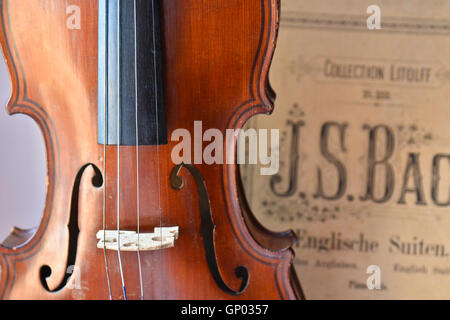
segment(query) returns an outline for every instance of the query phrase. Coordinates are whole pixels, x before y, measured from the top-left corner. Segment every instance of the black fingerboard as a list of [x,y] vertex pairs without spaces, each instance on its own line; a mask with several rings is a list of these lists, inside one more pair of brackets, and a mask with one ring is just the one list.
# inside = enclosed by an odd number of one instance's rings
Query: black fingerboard
[[167,144],[167,129],[164,90],[163,51],[161,0],[99,0],[99,47],[98,84],[98,144],[117,145],[162,145]]

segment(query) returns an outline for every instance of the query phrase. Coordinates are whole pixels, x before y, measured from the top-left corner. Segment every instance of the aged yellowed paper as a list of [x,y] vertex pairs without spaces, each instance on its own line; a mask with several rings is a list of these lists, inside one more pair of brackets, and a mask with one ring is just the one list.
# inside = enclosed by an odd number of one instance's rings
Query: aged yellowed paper
[[[381,29],[369,30],[367,26],[367,8],[374,3],[370,1],[330,0],[283,0],[279,41],[270,77],[278,97],[273,115],[257,117],[249,123],[249,127],[280,128],[280,170],[277,176],[262,176],[257,166],[242,166],[247,192],[253,211],[266,227],[278,230],[295,229],[297,237],[295,266],[307,298],[379,299],[384,298],[449,298],[450,272],[450,1],[417,1],[411,0],[377,1],[381,14]],[[368,266],[379,267],[381,283],[380,290],[369,290],[366,284],[374,269],[367,271]]]

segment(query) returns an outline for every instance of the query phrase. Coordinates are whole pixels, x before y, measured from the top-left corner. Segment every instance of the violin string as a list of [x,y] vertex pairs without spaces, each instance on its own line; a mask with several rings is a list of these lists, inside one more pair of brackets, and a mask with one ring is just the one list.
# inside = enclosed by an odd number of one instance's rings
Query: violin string
[[104,187],[103,190],[103,235],[103,251],[105,263],[106,273],[109,295],[109,299],[112,300],[112,294],[108,263],[106,249],[106,198],[107,200],[106,191],[107,182],[106,165],[107,158],[106,153],[107,137],[108,131],[107,129],[108,123],[107,119],[108,115],[108,104],[109,100],[108,93],[108,70],[109,66],[108,59],[108,40],[109,36],[108,31],[109,1],[106,1],[106,23],[105,30],[106,28],[105,37],[105,64],[106,62],[105,71],[105,91],[104,120],[104,135],[103,158]]
[[138,43],[137,38],[137,9],[136,0],[134,0],[134,37],[135,41],[134,45],[135,49],[135,60],[134,62],[135,68],[134,72],[135,76],[135,107],[136,129],[136,160],[137,174],[136,178],[137,184],[137,232],[137,254],[139,271],[140,281],[141,300],[144,300],[144,292],[142,270],[140,250],[140,190],[139,167],[139,137],[138,114],[138,82],[137,65],[138,61],[137,56],[137,47]]
[[122,262],[121,254],[120,227],[120,160],[121,138],[121,104],[120,91],[121,79],[120,81],[121,73],[121,44],[120,46],[121,34],[120,30],[121,24],[121,9],[120,11],[121,0],[117,0],[117,4],[118,30],[117,34],[118,46],[118,74],[117,107],[117,124],[118,128],[117,133],[118,134],[117,141],[117,201],[117,232],[118,254],[118,258],[124,298],[124,300],[127,300],[126,290]]
[[[152,18],[153,26],[152,24],[153,40],[153,56],[154,78],[154,87],[155,101],[156,123],[156,141],[157,147],[156,145],[157,155],[157,170],[158,200],[160,221],[160,252],[161,264],[162,262],[162,219],[161,196],[160,164],[159,141],[159,111],[158,102],[157,77],[157,61],[156,54],[157,56],[156,39],[155,14],[155,4],[154,0],[152,0]],[[163,270],[162,266],[159,267]]]

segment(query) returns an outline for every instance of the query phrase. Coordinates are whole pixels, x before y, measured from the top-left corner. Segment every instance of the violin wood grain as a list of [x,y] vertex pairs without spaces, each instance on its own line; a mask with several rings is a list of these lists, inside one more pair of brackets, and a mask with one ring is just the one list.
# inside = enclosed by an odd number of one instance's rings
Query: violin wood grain
[[[67,29],[66,0],[2,0],[0,4],[1,31],[0,40],[13,84],[12,96],[7,107],[9,114],[26,114],[37,122],[45,140],[47,160],[47,197],[41,223],[33,237],[21,247],[0,246],[0,299],[109,299],[103,250],[97,248],[97,231],[103,229],[103,196],[106,191],[106,230],[117,229],[117,197],[120,196],[121,230],[135,231],[137,224],[136,147],[121,146],[120,174],[121,194],[117,193],[118,174],[117,146],[108,146],[104,158],[104,146],[97,143],[97,119],[98,0],[72,0],[71,4],[81,7],[81,30]],[[186,171],[180,173],[184,183],[183,189],[176,190],[170,186],[170,174],[175,165],[171,162],[171,151],[176,141],[164,146],[143,146],[139,148],[139,159],[141,232],[152,232],[154,228],[179,226],[179,236],[173,248],[141,253],[145,299],[294,299],[303,297],[292,267],[293,251],[290,247],[295,240],[292,231],[280,234],[270,232],[259,224],[246,204],[236,165],[196,165],[204,180],[208,192],[215,228],[215,246],[218,266],[225,282],[236,291],[242,281],[234,275],[236,267],[245,265],[250,275],[248,287],[241,295],[233,296],[220,289],[212,277],[207,263],[200,229],[201,219],[196,182]],[[176,128],[187,128],[192,134],[194,121],[201,120],[204,128],[240,129],[249,118],[257,114],[270,114],[273,109],[274,94],[269,85],[268,74],[276,42],[279,19],[279,0],[163,0],[164,58],[168,137]],[[140,299],[138,260],[135,252],[121,252],[128,299]],[[116,251],[106,251],[113,299],[124,299]],[[71,232],[76,234],[75,272],[63,288],[55,291],[65,277],[70,254]],[[40,269],[47,264],[53,272],[46,279],[49,291],[41,284]],[[98,181],[100,172],[104,181]]]

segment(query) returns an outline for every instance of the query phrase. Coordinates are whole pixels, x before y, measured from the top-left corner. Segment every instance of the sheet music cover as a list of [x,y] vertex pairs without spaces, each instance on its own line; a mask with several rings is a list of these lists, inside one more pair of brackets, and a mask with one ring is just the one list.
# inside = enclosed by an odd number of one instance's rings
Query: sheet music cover
[[381,29],[368,29],[372,1],[330,0],[282,0],[281,26],[277,48],[270,76],[277,98],[274,113],[270,116],[259,116],[251,121],[247,127],[280,129],[280,169],[277,176],[261,176],[258,166],[249,165],[241,167],[247,194],[253,212],[267,228],[279,230],[293,229],[297,234],[295,266],[307,299],[424,299],[447,298],[450,281],[450,0],[420,0],[378,1]]

